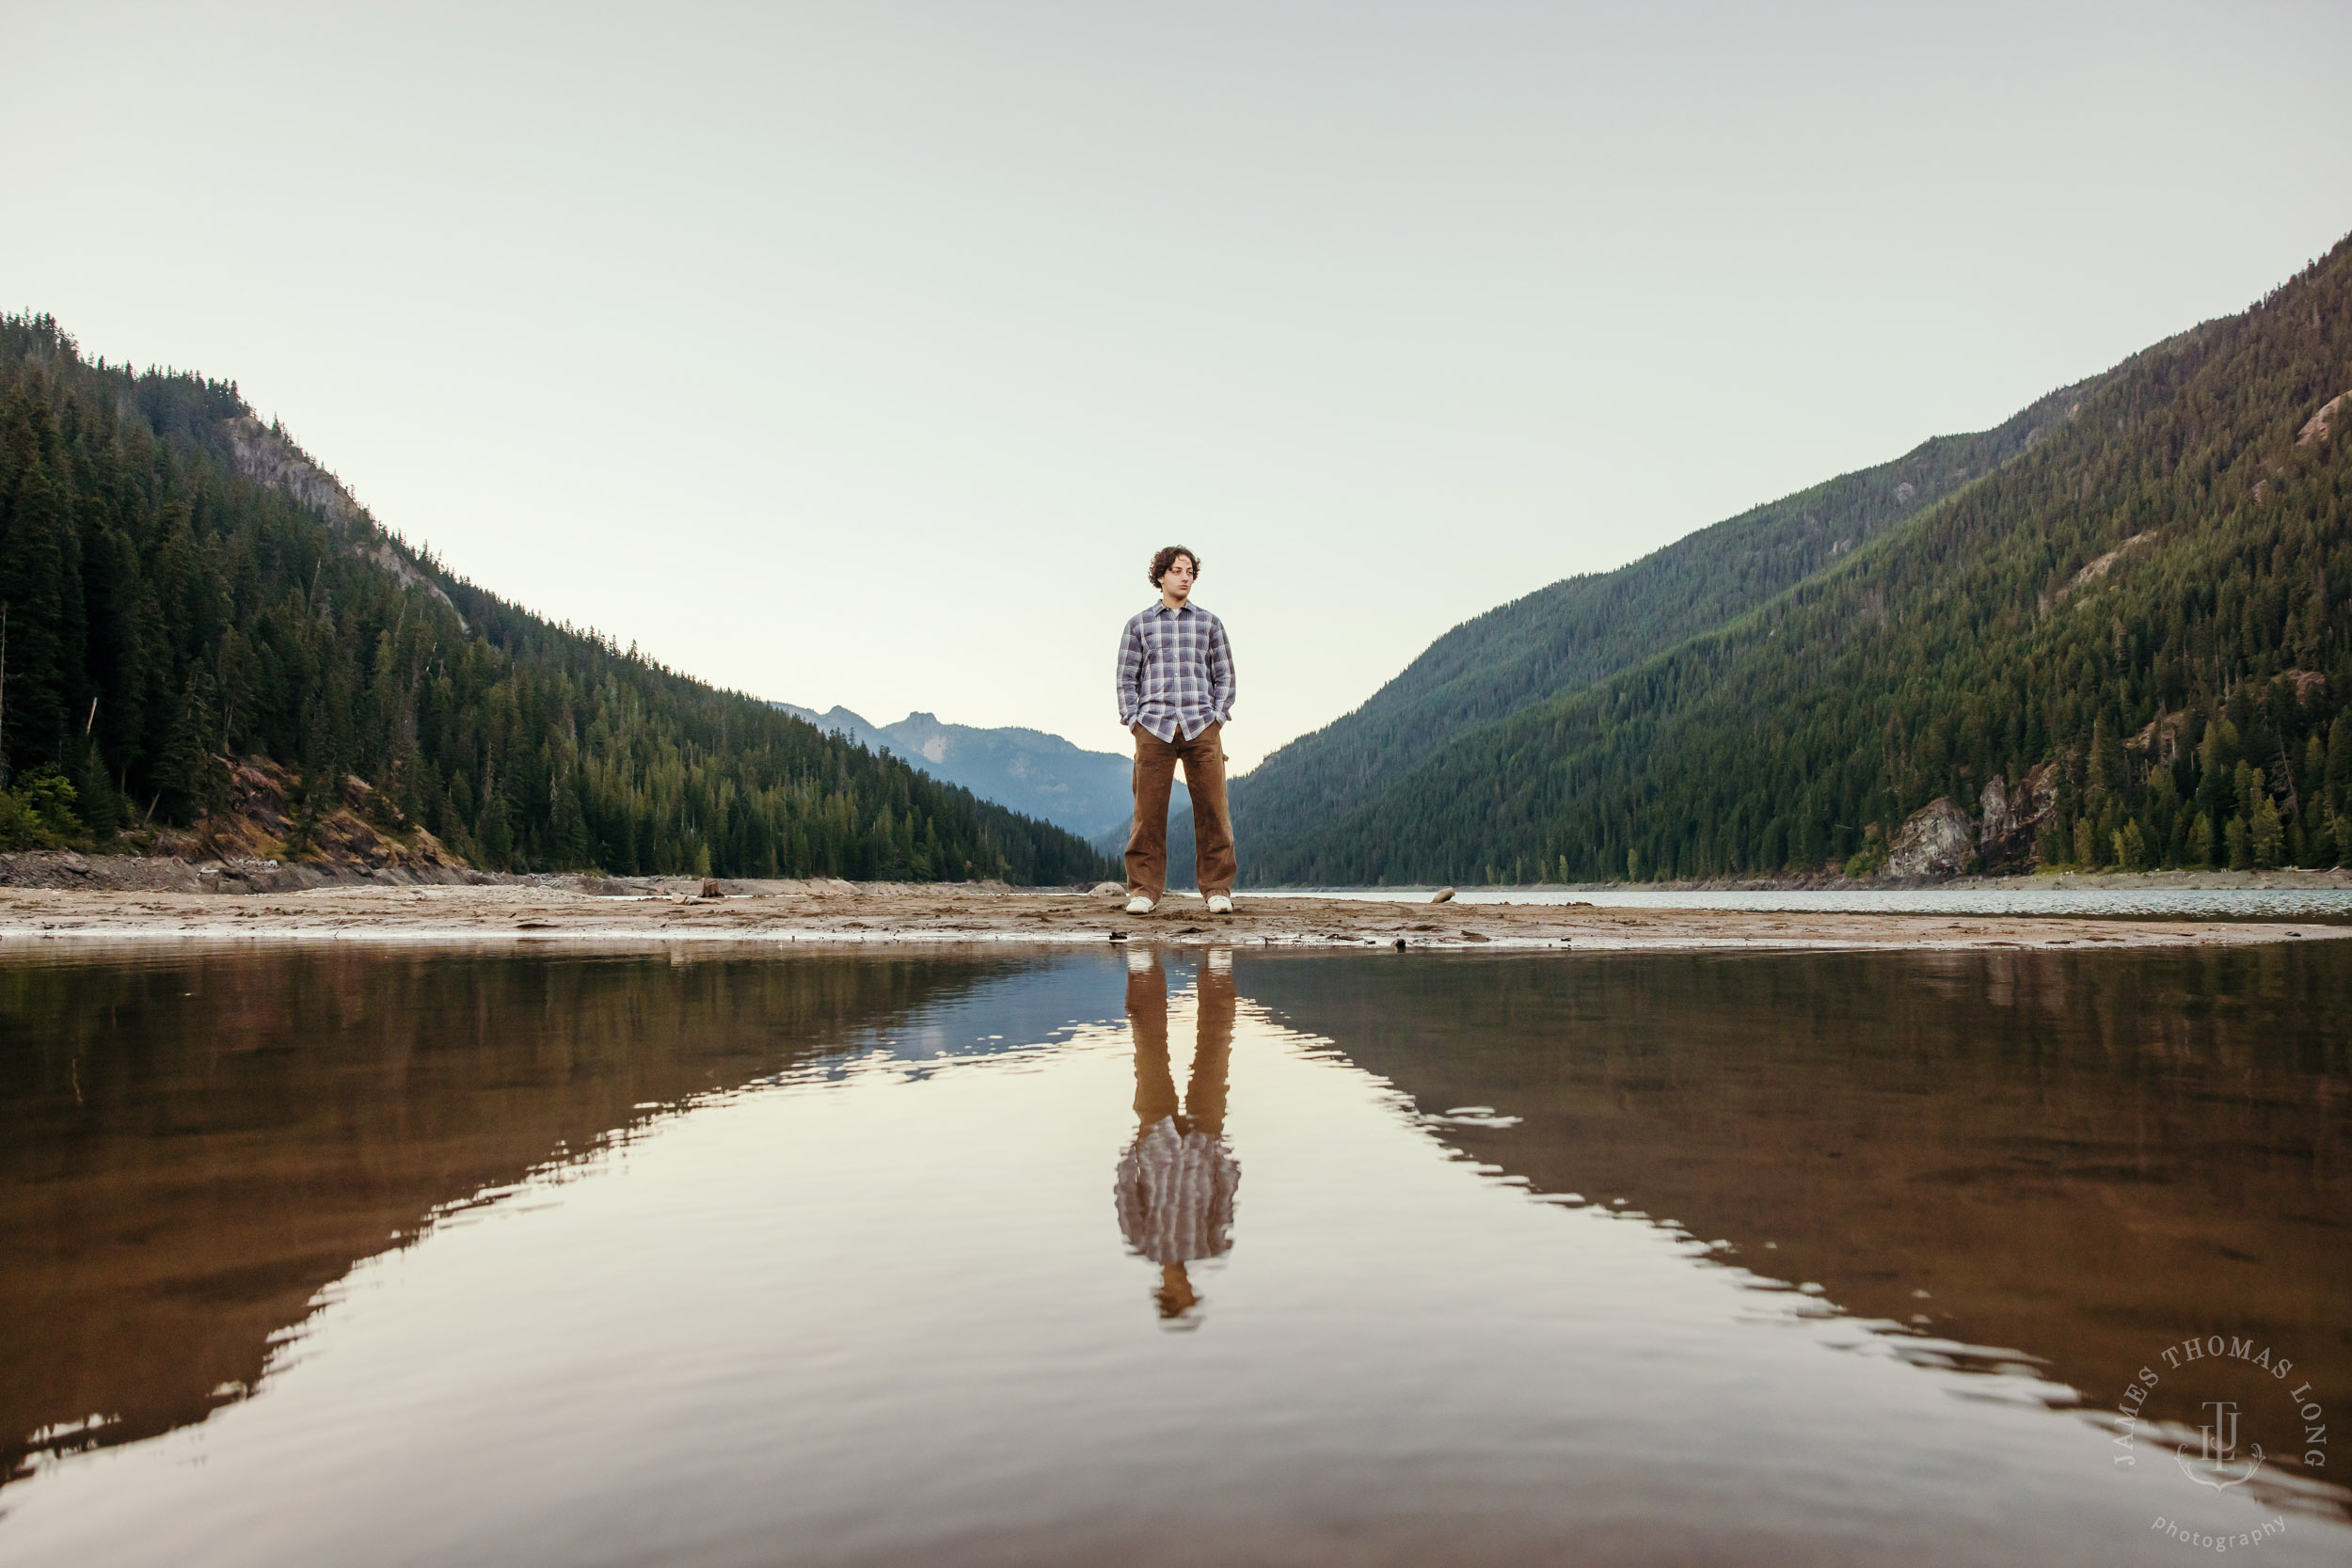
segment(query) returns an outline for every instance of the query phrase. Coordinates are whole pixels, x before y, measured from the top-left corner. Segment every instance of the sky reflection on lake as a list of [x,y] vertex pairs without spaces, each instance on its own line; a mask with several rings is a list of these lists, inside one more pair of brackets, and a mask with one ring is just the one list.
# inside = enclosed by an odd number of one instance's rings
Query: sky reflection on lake
[[2262,1373],[2167,1370],[2148,1413],[2193,1443],[2201,1400],[2233,1399],[2270,1460],[2244,1487],[2199,1486],[2142,1427],[2132,1467],[2097,1415],[2163,1347],[2211,1329],[2275,1345],[2338,1403],[2352,1354],[2344,1115],[2352,968],[2332,945],[2225,953],[1472,957],[1185,953],[512,957],[304,951],[49,955],[0,963],[0,1232],[10,1337],[0,1398],[16,1478],[0,1489],[0,1563],[2169,1561],[2189,1549],[2151,1521],[2234,1532],[2282,1520],[2263,1560],[2341,1561],[2352,1544],[2344,1492],[2309,1466]]

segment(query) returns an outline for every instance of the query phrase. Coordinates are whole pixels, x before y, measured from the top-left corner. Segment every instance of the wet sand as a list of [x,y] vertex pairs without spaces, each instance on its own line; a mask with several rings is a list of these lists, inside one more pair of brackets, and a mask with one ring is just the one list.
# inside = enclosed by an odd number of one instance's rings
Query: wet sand
[[2211,923],[1925,914],[1601,909],[1586,905],[1402,904],[1297,896],[1241,896],[1233,915],[1212,917],[1197,895],[1171,895],[1152,915],[1127,915],[1122,895],[975,885],[729,882],[719,898],[677,891],[610,892],[612,884],[565,885],[551,878],[548,885],[342,887],[258,895],[0,888],[0,942],[10,948],[46,940],[227,940],[392,942],[502,942],[632,946],[678,942],[829,943],[1076,943],[1130,941],[1191,945],[1621,950],[1732,949],[1914,950],[2217,947],[2352,937],[2352,927],[2312,923]]

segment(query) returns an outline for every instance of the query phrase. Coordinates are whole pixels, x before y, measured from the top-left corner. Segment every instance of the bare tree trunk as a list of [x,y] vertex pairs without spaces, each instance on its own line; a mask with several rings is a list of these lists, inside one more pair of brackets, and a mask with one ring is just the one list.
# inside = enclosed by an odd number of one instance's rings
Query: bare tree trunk
[[2286,818],[2292,820],[2299,816],[2299,799],[2296,786],[2292,769],[2281,735],[2278,741],[2280,776],[2286,784],[2287,801]]

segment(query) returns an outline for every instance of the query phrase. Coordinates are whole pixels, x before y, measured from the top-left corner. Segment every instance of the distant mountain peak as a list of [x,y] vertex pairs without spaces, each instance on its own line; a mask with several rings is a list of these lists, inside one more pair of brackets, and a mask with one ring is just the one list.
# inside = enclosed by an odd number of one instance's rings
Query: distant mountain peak
[[[961,785],[979,798],[1040,817],[1095,841],[1115,833],[1122,842],[1132,812],[1132,759],[1124,753],[1086,751],[1061,736],[1020,726],[982,728],[944,721],[932,711],[915,710],[892,724],[878,726],[839,705],[823,713],[779,701],[773,706],[875,751],[887,751],[946,783]],[[1171,813],[1188,811],[1188,799],[1181,780],[1175,784]]]

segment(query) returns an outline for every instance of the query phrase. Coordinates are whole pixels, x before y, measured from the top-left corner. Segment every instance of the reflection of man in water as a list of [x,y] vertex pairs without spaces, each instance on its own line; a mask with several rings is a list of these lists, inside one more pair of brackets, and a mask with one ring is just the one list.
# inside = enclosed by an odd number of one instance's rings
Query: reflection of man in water
[[1120,1227],[1130,1246],[1161,1266],[1162,1281],[1154,1294],[1162,1319],[1183,1318],[1198,1302],[1185,1267],[1190,1260],[1218,1257],[1229,1251],[1239,1168],[1223,1137],[1235,994],[1229,949],[1212,949],[1200,970],[1198,1036],[1187,1092],[1180,1107],[1174,1085],[1168,1037],[1168,982],[1155,950],[1130,948],[1126,1006],[1135,1046],[1136,1136],[1119,1164],[1114,1191]]

